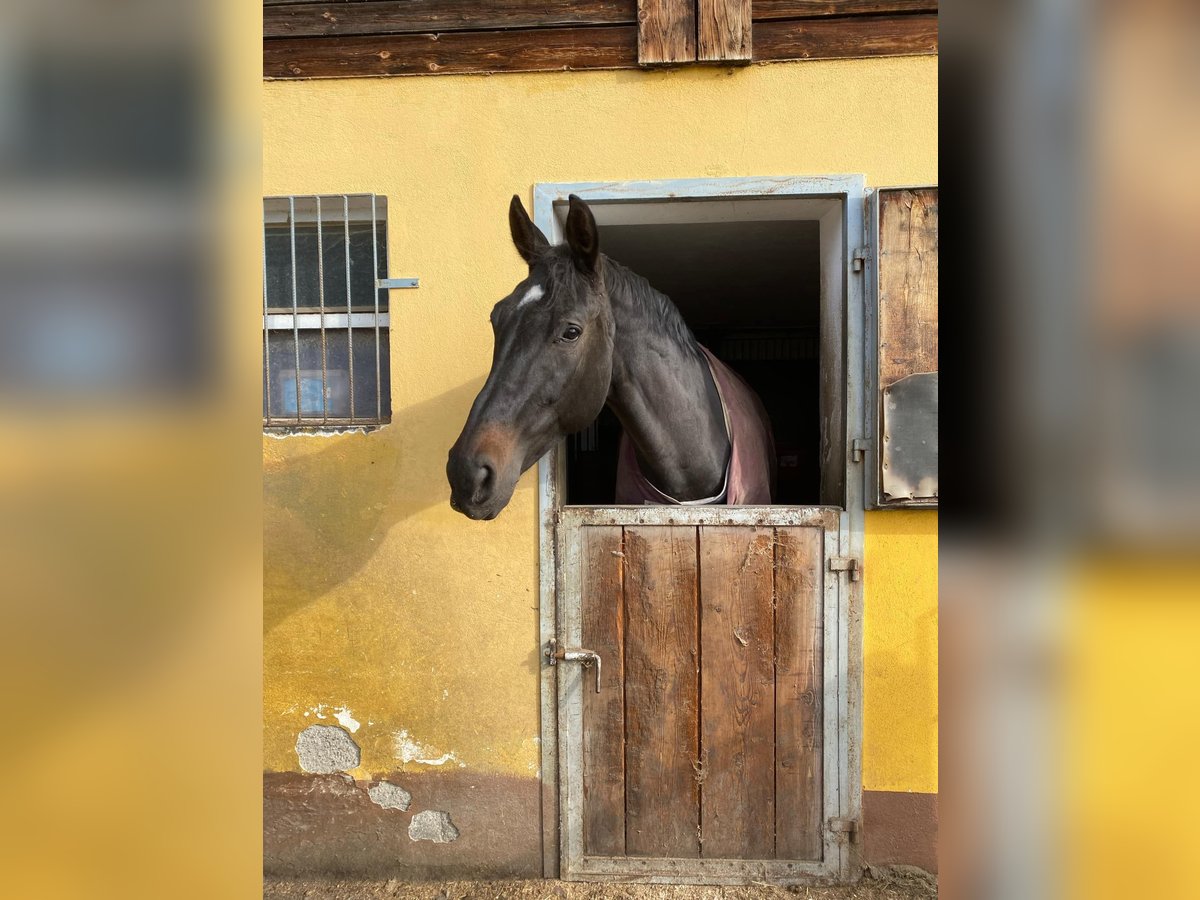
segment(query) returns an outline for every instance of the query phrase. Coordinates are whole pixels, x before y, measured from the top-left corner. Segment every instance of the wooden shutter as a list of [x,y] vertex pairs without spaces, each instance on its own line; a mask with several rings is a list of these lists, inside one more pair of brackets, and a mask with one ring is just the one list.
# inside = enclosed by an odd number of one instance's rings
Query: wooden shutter
[[871,231],[872,251],[867,275],[875,297],[875,360],[868,378],[873,382],[869,429],[874,444],[866,458],[868,465],[867,501],[874,508],[930,507],[938,504],[938,187],[882,188],[872,196]]

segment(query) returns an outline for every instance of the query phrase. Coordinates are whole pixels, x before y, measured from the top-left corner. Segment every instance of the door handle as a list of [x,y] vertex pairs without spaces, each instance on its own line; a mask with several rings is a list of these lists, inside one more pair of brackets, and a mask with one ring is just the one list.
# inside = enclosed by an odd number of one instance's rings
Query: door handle
[[557,638],[551,638],[544,653],[548,660],[549,665],[554,666],[560,661],[567,662],[579,662],[586,669],[595,664],[595,692],[600,694],[602,660],[599,654],[590,650],[579,648],[559,648]]

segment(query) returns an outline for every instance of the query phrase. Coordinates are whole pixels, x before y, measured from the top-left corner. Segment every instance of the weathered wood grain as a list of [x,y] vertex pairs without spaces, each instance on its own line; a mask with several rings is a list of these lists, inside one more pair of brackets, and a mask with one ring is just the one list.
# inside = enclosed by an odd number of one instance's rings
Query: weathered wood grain
[[581,631],[582,646],[598,653],[601,658],[601,693],[594,693],[593,673],[587,671],[583,680],[583,819],[585,852],[592,855],[619,856],[625,854],[624,729],[624,678],[623,663],[624,623],[622,528],[614,526],[582,528]]
[[[642,65],[692,62],[695,58],[695,33],[680,26],[675,44],[687,43],[686,49],[668,54],[665,34],[661,27],[629,24],[574,27],[377,35],[335,35],[300,37],[274,37],[264,41],[264,77],[268,79],[329,78],[633,68]],[[762,21],[753,26],[752,58],[755,62],[937,53],[937,16],[920,14],[905,16],[871,16]]]
[[384,34],[557,27],[575,25],[635,24],[637,20],[637,0],[573,0],[567,3],[550,0],[494,0],[483,4],[474,0],[363,0],[354,3],[342,0],[306,1],[265,6],[263,29],[265,38],[340,35]]
[[709,62],[749,62],[752,57],[752,35],[751,0],[697,0],[697,60]]
[[626,852],[630,855],[673,857],[698,857],[699,789],[695,767],[698,747],[697,616],[696,529],[683,527],[641,526],[625,529],[625,565]]
[[264,42],[264,78],[321,78],[565,70],[574,69],[632,68],[637,65],[637,26],[599,27],[380,36],[272,39]]
[[923,188],[914,190],[896,189],[879,191],[879,350],[879,384],[881,389],[913,373],[938,371],[938,188]]
[[776,19],[828,16],[873,15],[938,11],[938,0],[753,0],[752,17],[755,22]]
[[775,781],[776,799],[776,857],[780,859],[816,860],[822,857],[823,727],[823,532],[815,528],[777,528],[776,533],[775,565],[776,739]]
[[702,743],[702,853],[705,858],[765,859],[774,858],[774,634],[772,600],[773,528],[701,527],[700,540]]
[[645,66],[693,62],[696,58],[696,20],[694,0],[638,0],[638,64]]
[[754,60],[759,61],[794,59],[843,58],[936,53],[938,48],[938,21],[936,15],[919,14],[904,16],[872,16],[799,20],[765,21],[754,24]]

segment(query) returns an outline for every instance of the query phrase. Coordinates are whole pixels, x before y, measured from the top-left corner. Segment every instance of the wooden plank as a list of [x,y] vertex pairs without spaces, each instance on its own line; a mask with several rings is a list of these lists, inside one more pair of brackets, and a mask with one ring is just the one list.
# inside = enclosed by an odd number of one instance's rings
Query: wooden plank
[[625,660],[626,766],[626,852],[630,855],[661,857],[698,857],[699,788],[695,766],[698,748],[697,589],[696,532],[694,528],[650,526],[625,528],[625,591],[626,613]]
[[873,16],[760,22],[754,26],[754,57],[755,61],[775,61],[789,59],[845,58],[895,55],[930,54],[938,51],[938,20],[936,15],[919,14],[906,16]]
[[693,62],[696,58],[696,21],[694,0],[638,0],[638,64],[645,66]]
[[702,853],[706,858],[765,859],[774,858],[774,634],[772,600],[773,529],[754,527],[704,527],[700,528],[701,672]]
[[637,62],[637,28],[633,26],[596,27],[459,33],[321,38],[272,39],[264,42],[264,78],[311,78],[563,70],[567,69],[633,68]]
[[752,57],[752,37],[751,0],[697,0],[697,34],[698,40],[697,57],[699,61],[714,62],[749,62]]
[[879,324],[879,384],[881,389],[910,374],[938,371],[938,188],[886,189],[879,191],[879,262],[878,266]]
[[938,9],[938,0],[753,0],[752,17],[755,22],[777,19],[829,16],[880,15],[903,13],[928,12],[936,13]]
[[554,0],[493,0],[485,4],[472,0],[367,0],[360,2],[306,0],[278,5],[267,5],[264,9],[263,31],[266,38],[336,35],[384,34],[557,27],[575,25],[635,24],[637,20],[636,0],[575,0],[565,3]]
[[583,695],[583,808],[584,852],[591,855],[618,856],[625,854],[623,630],[624,626],[622,528],[614,526],[582,528],[583,539],[581,601],[581,639],[583,647],[597,652],[601,658],[601,693],[595,693],[590,670],[585,673]]
[[776,758],[775,779],[776,801],[776,856],[780,859],[817,860],[822,858],[823,838],[822,820],[823,768],[823,630],[824,626],[823,531],[813,528],[779,528],[776,532],[775,566],[776,730]]

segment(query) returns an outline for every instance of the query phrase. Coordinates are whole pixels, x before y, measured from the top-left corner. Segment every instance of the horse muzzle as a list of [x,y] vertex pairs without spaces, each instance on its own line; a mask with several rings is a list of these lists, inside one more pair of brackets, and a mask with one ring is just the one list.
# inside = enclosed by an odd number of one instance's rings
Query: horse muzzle
[[490,520],[495,518],[508,504],[520,473],[507,471],[513,468],[511,459],[506,463],[474,441],[465,449],[460,442],[450,450],[447,466],[447,476],[451,489],[450,507],[474,520]]

